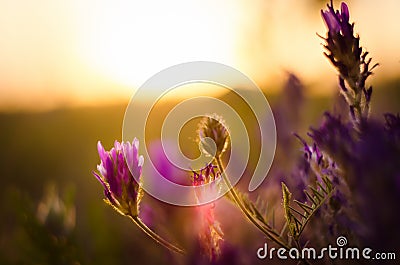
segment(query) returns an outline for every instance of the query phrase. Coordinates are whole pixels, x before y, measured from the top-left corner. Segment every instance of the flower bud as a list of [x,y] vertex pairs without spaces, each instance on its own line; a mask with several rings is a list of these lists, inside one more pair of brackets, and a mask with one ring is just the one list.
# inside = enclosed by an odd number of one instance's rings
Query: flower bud
[[216,114],[212,114],[214,115],[204,117],[200,122],[198,132],[199,142],[203,151],[207,154],[214,157],[218,157],[222,155],[226,150],[228,146],[229,140],[229,133],[225,124],[222,118]]

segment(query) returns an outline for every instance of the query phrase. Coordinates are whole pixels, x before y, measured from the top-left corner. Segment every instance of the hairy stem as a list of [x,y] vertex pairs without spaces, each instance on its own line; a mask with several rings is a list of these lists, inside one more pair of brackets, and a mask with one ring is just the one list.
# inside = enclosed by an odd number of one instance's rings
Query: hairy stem
[[225,173],[223,165],[220,157],[215,157],[215,160],[217,164],[222,177],[229,190],[229,191],[235,202],[238,207],[251,223],[252,223],[262,232],[270,239],[276,243],[280,246],[286,249],[287,249],[291,248],[279,238],[279,235],[274,234],[273,231],[270,231],[264,227],[259,224],[259,223],[253,215],[247,210],[242,201],[234,189],[228,178]]
[[157,234],[152,230],[137,216],[129,216],[132,221],[145,233],[151,238],[159,244],[168,249],[171,251],[181,254],[185,254],[185,251],[171,243],[166,240]]

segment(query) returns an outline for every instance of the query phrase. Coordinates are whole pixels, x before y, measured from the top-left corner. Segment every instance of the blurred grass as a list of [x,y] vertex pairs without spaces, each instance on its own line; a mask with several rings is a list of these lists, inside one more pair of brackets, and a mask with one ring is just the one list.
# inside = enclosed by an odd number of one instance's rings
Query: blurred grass
[[[156,264],[172,258],[131,224],[128,219],[120,217],[102,202],[102,188],[91,174],[98,161],[96,143],[99,139],[108,149],[116,139],[120,140],[123,117],[126,105],[122,104],[113,106],[67,109],[60,109],[48,112],[36,113],[0,113],[0,140],[1,150],[0,155],[1,181],[0,190],[1,198],[0,229],[0,264],[16,264],[20,259],[22,244],[29,244],[16,215],[19,205],[23,204],[25,208],[34,213],[38,202],[42,198],[45,185],[50,182],[55,183],[62,192],[65,187],[74,187],[76,196],[75,200],[77,213],[76,228],[76,238],[82,257],[81,262],[85,264],[144,264]],[[400,112],[400,78],[375,85],[373,97],[373,115],[380,118],[384,112]],[[324,110],[331,110],[334,105],[334,97],[306,97],[301,114],[300,134],[304,135],[309,125],[317,126]],[[280,95],[267,96],[274,111],[283,102]],[[161,127],[161,118],[151,126]],[[278,138],[284,133],[278,127]],[[180,231],[169,231],[172,236]],[[283,155],[278,154],[277,158],[282,160]],[[229,101],[230,96],[226,95],[224,99]],[[172,225],[175,220],[168,220]],[[151,136],[156,139],[156,134]],[[164,106],[168,109],[172,106]],[[273,164],[279,166],[279,162]]]
[[[2,184],[0,188],[2,199],[2,209],[8,206],[8,210],[1,212],[1,255],[3,260],[12,263],[19,261],[21,257],[21,249],[32,247],[37,243],[27,240],[23,230],[18,226],[19,222],[14,216],[19,209],[15,206],[11,206],[16,202],[11,200],[15,197],[28,197],[21,200],[28,212],[35,212],[38,201],[42,198],[44,189],[48,182],[56,183],[61,191],[66,186],[73,186],[76,190],[76,196],[75,200],[77,213],[76,228],[76,238],[82,253],[84,264],[119,264],[127,262],[135,255],[141,259],[152,255],[154,251],[159,254],[159,248],[138,248],[143,234],[132,226],[129,221],[115,214],[110,208],[105,206],[102,200],[103,196],[101,187],[90,173],[98,162],[96,143],[100,138],[106,146],[111,146],[115,139],[120,139],[122,122],[125,106],[119,105],[103,108],[62,109],[44,113],[28,113],[0,114],[1,129],[0,142],[3,149],[0,155],[0,163],[2,168],[1,177]],[[35,264],[34,257],[27,256],[27,260]]]

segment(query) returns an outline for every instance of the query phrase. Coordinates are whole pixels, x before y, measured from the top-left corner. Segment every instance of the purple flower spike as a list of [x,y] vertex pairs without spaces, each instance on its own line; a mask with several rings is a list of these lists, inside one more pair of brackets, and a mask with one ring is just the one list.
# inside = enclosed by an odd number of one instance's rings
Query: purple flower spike
[[372,89],[366,88],[366,79],[372,74],[372,70],[379,64],[370,65],[372,58],[367,58],[368,54],[360,45],[360,39],[358,35],[354,33],[354,23],[349,23],[349,9],[346,3],[342,2],[340,10],[336,10],[333,6],[332,0],[325,10],[321,10],[321,14],[324,21],[327,26],[328,30],[326,38],[323,38],[326,42],[324,46],[326,50],[325,55],[339,72],[339,84],[341,91],[347,103],[350,107],[350,114],[354,127],[359,130],[362,121],[368,118],[370,107],[370,100]]
[[112,206],[122,214],[133,216],[138,216],[138,206],[141,199],[141,189],[139,184],[136,180],[140,179],[143,163],[143,157],[138,155],[139,142],[136,138],[131,142],[121,142],[115,141],[114,146],[110,151],[106,151],[99,140],[97,147],[100,159],[100,163],[97,167],[98,172],[93,172],[94,175],[104,187],[105,201]]

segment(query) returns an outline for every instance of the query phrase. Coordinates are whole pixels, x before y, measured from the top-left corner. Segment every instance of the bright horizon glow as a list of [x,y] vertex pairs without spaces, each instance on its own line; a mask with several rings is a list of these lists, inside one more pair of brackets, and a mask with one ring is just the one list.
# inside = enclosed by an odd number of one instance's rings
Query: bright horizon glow
[[[259,86],[268,91],[280,85],[285,79],[285,71],[294,71],[305,83],[314,87],[313,93],[329,93],[336,85],[335,71],[322,55],[321,40],[316,36],[317,32],[323,35],[325,28],[319,13],[319,8],[324,8],[323,2],[319,7],[299,2],[258,0],[250,2],[243,0],[238,1],[220,0],[169,1],[97,0],[42,0],[38,1],[16,0],[12,1],[0,0],[0,109],[49,109],[61,106],[90,105],[118,102],[128,102],[135,89],[157,72],[176,64],[197,60],[208,60],[226,64],[236,68],[252,78]],[[354,1],[349,2],[351,19],[355,22],[355,31],[360,34],[362,44],[381,65],[376,71],[379,78],[397,76],[400,71],[400,26],[395,20],[400,4],[398,0],[385,0],[377,4],[374,0]],[[182,98],[192,95],[181,91],[173,96]],[[339,1],[334,5],[339,8]],[[327,89],[316,89],[322,86]]]
[[[137,87],[147,80],[151,76],[167,67],[187,61],[200,60],[214,60],[229,64],[234,63],[233,53],[234,33],[235,26],[232,22],[233,18],[228,15],[222,22],[216,12],[223,9],[222,2],[213,6],[211,1],[192,2],[172,0],[173,1],[144,1],[139,3],[134,1],[98,1],[89,14],[81,14],[88,22],[81,31],[82,57],[86,59],[89,65],[101,72],[111,79],[131,87]],[[176,11],[172,14],[169,10]]]

